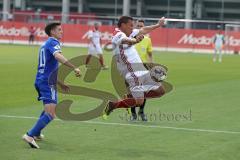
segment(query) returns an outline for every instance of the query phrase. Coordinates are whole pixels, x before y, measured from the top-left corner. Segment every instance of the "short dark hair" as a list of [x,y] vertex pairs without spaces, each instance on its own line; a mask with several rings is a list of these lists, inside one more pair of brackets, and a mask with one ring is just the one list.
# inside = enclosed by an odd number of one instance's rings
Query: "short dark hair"
[[51,36],[51,30],[55,29],[57,26],[61,25],[61,23],[59,22],[52,22],[54,23],[50,23],[46,25],[45,29],[45,33],[49,36]]
[[118,27],[121,27],[121,24],[124,23],[124,24],[128,23],[129,20],[133,20],[133,18],[128,16],[122,16],[119,18],[118,25],[117,23]]
[[142,22],[144,25],[145,21],[143,19],[139,19],[141,20],[138,20],[138,22]]

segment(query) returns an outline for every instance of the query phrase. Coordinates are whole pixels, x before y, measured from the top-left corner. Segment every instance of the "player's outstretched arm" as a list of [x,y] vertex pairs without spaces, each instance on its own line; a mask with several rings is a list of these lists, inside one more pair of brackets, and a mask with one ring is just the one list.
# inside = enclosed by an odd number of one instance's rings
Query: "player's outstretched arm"
[[138,35],[143,34],[143,35],[147,34],[155,29],[160,27],[163,26],[164,26],[165,22],[165,17],[162,17],[158,22],[157,24],[143,27],[141,28]]
[[81,76],[81,72],[79,68],[76,67],[71,63],[59,52],[60,53],[55,53],[54,55],[55,59],[59,61],[61,63],[73,69],[74,69],[74,70],[76,77],[80,77]]

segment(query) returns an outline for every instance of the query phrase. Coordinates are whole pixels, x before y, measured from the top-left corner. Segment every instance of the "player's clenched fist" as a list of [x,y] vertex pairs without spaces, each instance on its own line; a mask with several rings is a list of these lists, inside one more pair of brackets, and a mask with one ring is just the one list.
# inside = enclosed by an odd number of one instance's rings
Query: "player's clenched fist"
[[136,41],[137,43],[143,40],[144,36],[145,35],[139,35],[137,36],[136,37]]
[[162,17],[158,22],[159,27],[160,26],[164,26],[166,22],[165,17]]
[[75,68],[74,70],[76,78],[77,77],[81,77],[81,72],[79,68]]

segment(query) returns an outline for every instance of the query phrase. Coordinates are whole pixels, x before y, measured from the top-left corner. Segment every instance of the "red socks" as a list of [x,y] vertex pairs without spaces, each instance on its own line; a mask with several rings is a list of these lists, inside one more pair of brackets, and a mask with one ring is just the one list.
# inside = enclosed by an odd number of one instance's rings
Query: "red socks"
[[114,107],[117,108],[130,108],[132,106],[136,106],[136,102],[135,99],[131,98],[126,98],[128,99],[124,99],[118,102],[114,102]]

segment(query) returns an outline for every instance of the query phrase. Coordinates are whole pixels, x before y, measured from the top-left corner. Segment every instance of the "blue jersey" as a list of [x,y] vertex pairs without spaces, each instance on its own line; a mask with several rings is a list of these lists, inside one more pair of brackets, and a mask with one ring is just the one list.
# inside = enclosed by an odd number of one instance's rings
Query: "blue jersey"
[[[55,59],[54,54],[59,52],[63,52],[61,50],[60,43],[58,40],[52,37],[49,37],[47,41],[40,47],[39,53],[38,64],[38,68],[37,72],[36,79],[35,83],[38,83],[40,81],[49,81],[50,75],[52,80],[53,76],[56,81],[57,75],[58,61]],[[55,72],[54,76],[50,74],[54,73],[52,72]]]

